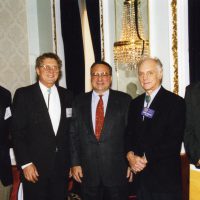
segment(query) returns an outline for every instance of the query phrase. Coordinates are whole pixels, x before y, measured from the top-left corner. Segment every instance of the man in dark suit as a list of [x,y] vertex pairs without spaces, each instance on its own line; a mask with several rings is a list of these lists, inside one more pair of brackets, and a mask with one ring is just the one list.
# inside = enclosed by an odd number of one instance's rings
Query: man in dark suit
[[24,195],[24,200],[62,200],[66,199],[67,194],[67,182],[70,164],[69,161],[69,136],[68,131],[72,113],[72,95],[70,91],[56,85],[55,84],[59,77],[61,67],[62,63],[59,57],[53,53],[46,53],[36,58],[36,70],[38,77],[38,82],[32,85],[18,89],[14,95],[13,106],[13,114],[12,133],[14,141],[14,149],[18,165],[21,169],[22,173],[22,179]]
[[9,140],[9,128],[11,116],[11,95],[9,91],[4,88],[0,86],[0,199],[3,200],[9,200],[11,188],[12,186],[12,177],[11,162],[9,154],[9,145],[10,147]]
[[185,108],[184,100],[180,97],[166,90],[161,86],[162,76],[162,64],[159,59],[146,57],[138,63],[138,72],[139,80],[143,89],[145,90],[145,93],[139,96],[131,102],[128,116],[127,139],[127,157],[132,170],[136,173],[139,183],[137,198],[139,200],[181,200],[181,172],[180,153],[184,130]]
[[190,162],[196,166],[198,168],[200,168],[200,144],[199,139],[200,141],[200,112],[199,114],[200,108],[199,104],[200,100],[200,84],[198,81],[198,83],[187,86],[186,91],[185,99],[186,101],[186,125],[184,139],[185,148],[189,158]]
[[[70,134],[71,161],[72,169],[72,174],[75,180],[81,183],[82,189],[82,195],[84,200],[102,200],[104,195],[108,200],[123,200],[127,199],[126,192],[126,185],[128,181],[128,178],[131,178],[131,173],[126,161],[126,156],[124,147],[125,129],[127,121],[127,113],[131,97],[125,93],[109,89],[112,81],[112,68],[107,62],[96,62],[91,67],[91,82],[93,91],[79,96],[75,101],[73,108],[72,124]],[[99,115],[99,107],[101,101],[102,105],[101,118]]]

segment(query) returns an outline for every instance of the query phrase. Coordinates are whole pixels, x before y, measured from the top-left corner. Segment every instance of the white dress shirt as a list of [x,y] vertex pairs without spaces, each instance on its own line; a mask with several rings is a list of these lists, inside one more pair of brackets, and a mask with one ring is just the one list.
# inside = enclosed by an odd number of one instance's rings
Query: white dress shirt
[[48,106],[48,102],[49,88],[48,88],[45,86],[39,81],[39,85],[41,90],[46,104],[49,112],[49,114],[53,128],[53,129],[56,136],[58,129],[60,121],[61,113],[61,108],[59,95],[57,89],[57,88],[54,84],[50,89],[50,94],[49,105],[49,109]]

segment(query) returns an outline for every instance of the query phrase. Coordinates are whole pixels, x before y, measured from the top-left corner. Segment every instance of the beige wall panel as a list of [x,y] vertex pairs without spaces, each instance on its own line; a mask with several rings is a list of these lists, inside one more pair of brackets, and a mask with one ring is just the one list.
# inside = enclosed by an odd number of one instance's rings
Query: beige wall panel
[[27,85],[30,83],[29,67],[28,54],[28,45],[27,28],[26,5],[26,0],[0,0],[0,84],[8,89],[13,93],[19,87]]

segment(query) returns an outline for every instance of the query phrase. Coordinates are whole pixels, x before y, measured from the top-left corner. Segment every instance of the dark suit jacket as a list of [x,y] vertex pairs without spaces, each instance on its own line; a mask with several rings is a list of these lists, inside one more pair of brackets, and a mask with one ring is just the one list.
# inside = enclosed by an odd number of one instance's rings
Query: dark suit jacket
[[71,129],[70,133],[71,151],[71,162],[72,166],[81,165],[83,172],[83,183],[92,186],[97,186],[101,181],[103,185],[110,186],[119,185],[126,182],[126,177],[127,167],[126,156],[124,147],[125,129],[127,121],[127,115],[129,104],[131,97],[124,93],[117,91],[110,90],[103,130],[99,141],[96,139],[92,123],[91,108],[92,92],[87,93],[82,95],[77,98],[74,104],[73,109],[73,117]]
[[12,132],[14,144],[14,149],[17,161],[18,166],[21,168],[22,165],[32,162],[36,165],[40,176],[48,176],[53,170],[58,176],[67,177],[67,173],[69,169],[69,136],[68,132],[69,126],[71,119],[66,117],[66,108],[72,108],[72,94],[67,90],[61,87],[57,87],[60,99],[61,105],[61,115],[60,122],[58,130],[57,135],[55,136],[48,111],[40,88],[38,82],[36,84],[18,89],[14,95],[13,106]]
[[4,119],[6,111],[6,108],[11,107],[11,95],[9,91],[2,87],[0,87],[0,179],[4,186],[6,186],[12,184],[12,178],[11,163],[9,153],[9,133],[10,117],[7,119],[6,120]]
[[130,107],[128,121],[128,126],[127,130],[128,134],[127,143],[127,151],[132,151],[137,155],[141,156],[145,153],[148,162],[146,168],[142,172],[138,174],[139,178],[140,184],[145,184],[151,191],[158,192],[163,192],[163,193],[176,191],[180,191],[181,187],[181,173],[180,156],[181,144],[183,137],[184,130],[185,112],[185,105],[184,100],[180,97],[168,91],[161,87],[150,106],[150,109],[154,109],[155,113],[152,119],[148,118],[143,118],[141,114],[144,104],[145,93],[141,95],[132,101]]
[[186,93],[185,97],[186,103],[186,126],[184,138],[185,148],[191,163],[196,164],[200,158],[200,82],[193,85],[188,86],[186,89]]

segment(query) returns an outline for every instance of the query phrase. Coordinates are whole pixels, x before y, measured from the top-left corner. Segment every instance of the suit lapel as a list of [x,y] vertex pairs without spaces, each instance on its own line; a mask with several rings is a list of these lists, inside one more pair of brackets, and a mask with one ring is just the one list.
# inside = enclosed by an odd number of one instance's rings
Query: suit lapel
[[64,126],[65,121],[64,121],[66,117],[66,109],[65,105],[67,105],[65,96],[64,95],[60,89],[61,88],[57,87],[58,92],[60,101],[61,112],[59,125],[58,128],[56,136],[58,136],[60,131],[60,129],[62,129],[63,124]]
[[117,98],[115,98],[114,92],[110,89],[106,111],[104,122],[104,124],[100,138],[100,140],[102,140],[106,138],[107,136],[108,138],[108,133],[110,133],[110,131],[107,131],[112,127],[113,121],[113,116],[115,113],[115,109],[116,111],[119,107],[119,104]]
[[165,102],[165,90],[162,86],[154,98],[149,108],[155,111],[153,116],[154,117],[150,118],[145,117],[144,123],[145,123],[147,127],[145,128],[149,129],[150,129],[150,128],[154,122],[158,120],[160,116],[161,112],[162,114],[162,109],[164,109],[165,105],[164,106]]
[[95,136],[95,130],[93,129],[92,114],[92,109],[91,111],[92,103],[92,92],[88,93],[88,94],[86,98],[86,103],[84,112],[85,118],[86,126],[89,127],[89,133],[90,133],[95,137],[93,138],[97,138]]
[[144,121],[143,118],[142,114],[141,114],[143,110],[144,106],[145,94],[145,93],[141,95],[140,98],[139,105],[138,106],[139,112],[139,116],[141,121]]
[[5,96],[3,95],[2,94],[1,89],[0,91],[0,119],[4,119],[6,106]]
[[36,102],[37,108],[37,110],[38,108],[41,113],[44,113],[42,114],[45,119],[45,120],[47,123],[46,125],[49,130],[51,130],[51,133],[52,131],[55,136],[54,132],[50,117],[49,112],[48,114],[48,109],[45,102],[42,92],[39,86],[39,83],[36,83],[35,85],[35,89],[33,94],[33,98]]
[[38,83],[36,83],[35,86],[35,91],[34,89],[35,94],[33,94],[33,100],[34,98],[37,103],[36,105],[37,105],[40,110],[46,114],[48,114],[48,110],[46,104],[41,90]]
[[162,104],[162,97],[165,90],[162,86],[154,98],[150,106],[151,109],[156,110],[154,111],[158,113],[156,114],[158,114],[160,107],[161,102]]

